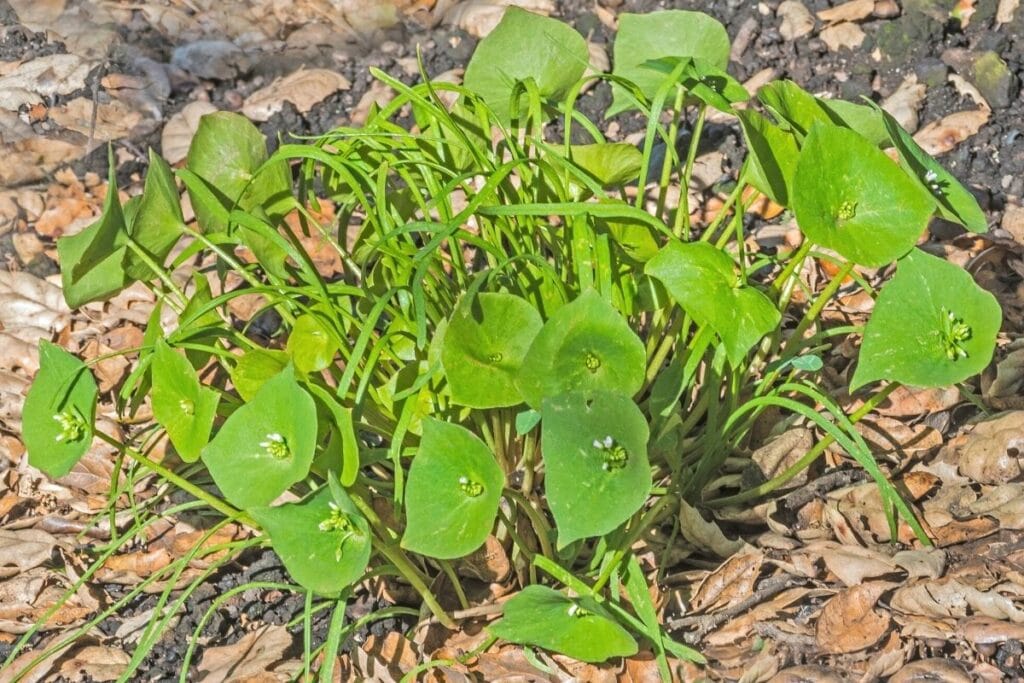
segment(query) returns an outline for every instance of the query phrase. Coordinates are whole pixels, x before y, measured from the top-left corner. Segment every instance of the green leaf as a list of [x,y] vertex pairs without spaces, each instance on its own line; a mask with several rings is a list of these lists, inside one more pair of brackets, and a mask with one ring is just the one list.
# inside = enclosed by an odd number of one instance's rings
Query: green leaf
[[802,138],[808,134],[816,122],[827,124],[833,123],[829,114],[818,99],[791,81],[774,81],[761,88],[758,92],[758,97],[781,125]]
[[639,391],[643,384],[646,365],[646,352],[643,344],[622,316],[594,290],[588,290],[573,301],[559,308],[544,325],[531,344],[516,381],[520,393],[531,407],[539,408],[543,398],[575,390],[603,389],[629,395]]
[[749,94],[742,84],[731,76],[724,70],[717,67],[706,60],[696,57],[668,57],[645,62],[642,66],[669,75],[682,63],[686,62],[679,77],[679,82],[686,90],[689,98],[695,98],[714,108],[726,113],[735,113],[732,104],[749,100]]
[[[512,119],[511,96],[516,82],[533,79],[542,98],[547,101],[560,101],[582,76],[589,62],[589,52],[583,37],[568,25],[558,20],[534,14],[513,6],[507,9],[498,25],[478,45],[465,71],[464,83],[467,88],[481,96],[501,123],[508,125]],[[520,103],[525,108],[525,94]]]
[[237,391],[242,398],[247,401],[252,400],[258,392],[268,380],[277,375],[286,367],[290,359],[288,353],[284,351],[255,347],[244,353],[237,361],[235,365],[230,371],[230,375]]
[[304,501],[266,508],[254,508],[249,512],[268,534],[273,547],[293,579],[305,588],[323,596],[335,596],[361,578],[365,571],[371,554],[371,535],[368,522],[358,511],[344,490],[339,487],[333,491],[325,485]]
[[[619,26],[613,49],[613,74],[624,78],[636,84],[648,99],[652,99],[665,79],[665,74],[644,66],[646,62],[668,57],[691,57],[703,59],[715,68],[725,69],[728,63],[730,48],[729,38],[722,24],[704,13],[680,10],[664,10],[641,14],[623,13],[619,15]],[[621,85],[612,83],[613,102],[605,114],[611,116],[634,107]]]
[[735,112],[740,121],[749,154],[747,169],[747,178],[748,182],[776,203],[785,206],[789,206],[791,190],[799,153],[797,141],[793,134],[784,130],[753,110],[748,109]]
[[292,204],[290,171],[286,162],[282,160],[265,166],[268,157],[264,137],[257,128],[242,115],[229,112],[216,112],[203,116],[190,146],[185,167],[205,183],[206,192],[200,192],[189,186],[188,192],[198,223],[205,233],[226,231],[223,212],[236,206],[248,212],[259,206],[271,217],[281,217]]
[[152,405],[154,417],[166,430],[171,441],[182,460],[192,463],[198,459],[202,449],[208,442],[220,397],[217,391],[201,386],[195,370],[186,358],[173,350],[161,339],[156,342],[151,368],[152,376]]
[[546,586],[532,585],[525,588],[503,605],[503,618],[488,627],[493,635],[513,643],[538,646],[584,662],[601,662],[613,657],[634,655],[638,650],[637,642],[627,631],[610,618],[602,607],[591,596],[571,598]]
[[648,428],[643,414],[628,395],[596,391],[592,392],[572,392],[544,400],[542,408],[542,449],[545,466],[545,489],[550,508],[558,529],[558,545],[563,547],[578,539],[603,535],[617,528],[642,506],[647,499],[652,483],[647,454]]
[[762,292],[745,284],[738,275],[734,261],[728,254],[705,242],[682,243],[674,242],[665,246],[657,256],[647,263],[646,272],[662,281],[670,294],[699,325],[708,325],[721,337],[730,363],[738,368],[748,352],[761,338],[779,325],[781,317],[773,302]]
[[77,308],[89,302],[107,300],[130,284],[131,280],[124,268],[127,234],[124,216],[118,196],[115,166],[112,151],[109,155],[110,167],[107,192],[101,216],[98,220],[78,233],[57,239],[58,258],[60,265],[64,298],[70,308]]
[[920,387],[946,387],[965,380],[982,371],[990,363],[1001,322],[1001,309],[994,296],[977,285],[966,270],[915,248],[899,261],[896,274],[883,288],[865,329],[858,365],[851,382],[851,391],[875,380],[889,380]]
[[465,556],[482,546],[493,527],[505,478],[492,453],[480,439],[460,426],[426,418],[423,422],[423,436],[409,471],[406,492],[407,525],[401,543],[402,547],[417,553],[441,559],[451,559]]
[[319,372],[330,366],[340,346],[334,334],[320,322],[316,315],[304,314],[297,317],[290,332],[286,348],[287,353],[298,370],[303,373]]
[[295,381],[293,369],[289,366],[265,383],[251,400],[233,413],[202,452],[202,458],[214,480],[229,502],[243,509],[269,504],[292,485],[305,477],[312,462],[317,435],[317,416],[314,401]]
[[[150,166],[146,176],[143,194],[134,216],[128,222],[128,231],[135,243],[157,264],[162,265],[182,233],[185,226],[180,204],[180,199],[172,172],[166,162],[150,149]],[[157,275],[129,248],[125,253],[125,270],[131,279],[147,280]]]
[[[640,263],[646,262],[657,253],[659,245],[653,229],[649,224],[630,218],[607,219],[603,218],[593,218],[596,227],[606,229],[614,241],[628,257]],[[618,200],[612,200],[604,203],[612,203]]]
[[794,176],[793,207],[799,227],[808,238],[839,253],[859,265],[879,267],[900,258],[914,246],[935,210],[935,201],[919,184],[910,178],[884,153],[854,131],[830,124],[814,126],[805,141]]
[[593,143],[595,144],[575,145],[571,146],[571,157],[573,162],[594,178],[603,186],[618,186],[637,181],[641,170],[643,153],[633,145],[628,143]]
[[22,436],[30,464],[54,478],[64,476],[88,450],[93,440],[96,403],[98,391],[95,379],[82,361],[62,348],[42,339],[39,344],[40,368],[25,399],[22,415]]
[[843,100],[831,100],[818,98],[818,102],[828,113],[833,121],[856,132],[877,147],[884,148],[890,146],[890,137],[880,112],[871,106],[856,103]]
[[523,401],[514,381],[529,347],[543,324],[540,314],[525,299],[506,293],[483,293],[475,297],[463,297],[450,319],[443,341],[441,355],[453,402],[474,408],[490,408],[516,405]]
[[939,163],[919,146],[910,134],[889,114],[879,108],[885,128],[899,153],[901,166],[936,200],[940,216],[947,220],[960,224],[970,232],[983,233],[988,231],[986,216],[973,194]]

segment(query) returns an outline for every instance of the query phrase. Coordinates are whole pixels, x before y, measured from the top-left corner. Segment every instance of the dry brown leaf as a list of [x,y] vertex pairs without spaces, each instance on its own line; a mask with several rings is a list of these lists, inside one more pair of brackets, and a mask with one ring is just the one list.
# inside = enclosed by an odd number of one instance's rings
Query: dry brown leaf
[[316,68],[312,69],[301,69],[287,76],[276,79],[267,86],[256,91],[246,98],[241,112],[254,121],[265,121],[281,110],[285,102],[291,102],[300,113],[307,113],[317,104],[336,92],[349,89],[351,85],[348,79],[336,72],[327,69]]
[[29,528],[16,530],[6,530],[0,529],[0,577],[8,577],[41,565],[51,559],[53,551],[58,545],[57,539],[46,531]]
[[977,500],[968,506],[968,510],[975,515],[988,515],[996,521],[1002,529],[1010,529],[1017,530],[1024,529],[1024,484],[1016,482],[1001,485],[987,491]]
[[796,0],[784,0],[778,7],[775,15],[781,19],[779,31],[783,38],[788,41],[793,41],[810,33],[813,29],[815,24],[813,16],[803,3]]
[[881,107],[895,118],[898,123],[910,133],[914,133],[919,128],[919,118],[918,113],[924,101],[927,88],[924,84],[919,83],[916,74],[911,74],[904,79],[894,92],[884,99],[881,103]]
[[[751,455],[751,460],[757,467],[764,480],[768,480],[782,473],[807,453],[813,445],[813,433],[808,429],[801,427],[795,427],[788,430],[756,450]],[[804,484],[807,479],[807,470],[803,469],[799,475],[791,480],[790,485],[795,486]]]
[[414,644],[400,633],[391,630],[382,637],[371,634],[361,648],[353,652],[357,670],[362,675],[359,680],[374,681],[388,681],[397,680],[418,663],[418,653]]
[[961,76],[955,73],[950,73],[947,80],[954,85],[954,87],[959,95],[970,98],[981,109],[989,109],[990,105],[977,87]]
[[10,74],[0,79],[0,109],[17,110],[22,106],[42,102],[44,97],[51,100],[54,96],[68,94],[85,87],[85,82],[92,65],[74,54],[54,54],[24,62]]
[[849,0],[849,1],[825,10],[817,12],[818,19],[831,24],[841,22],[854,22],[869,17],[874,10],[875,0]]
[[[805,599],[808,595],[813,593],[817,595],[828,594],[827,591],[814,592],[807,588],[799,587],[794,587],[781,592],[770,600],[751,609],[712,632],[705,637],[704,641],[708,646],[715,647],[730,645],[742,641],[750,636],[754,626],[757,622],[784,617],[788,607]],[[749,649],[744,652],[749,656]]]
[[696,509],[684,501],[681,501],[679,514],[681,534],[685,539],[698,548],[712,552],[720,557],[728,558],[748,545],[741,539],[732,540],[727,538],[715,522],[705,520]]
[[816,541],[808,545],[798,553],[819,556],[827,568],[846,586],[853,586],[862,584],[864,580],[878,578],[892,574],[898,571],[893,561],[889,558],[873,550],[857,546],[842,545],[829,541]]
[[886,612],[877,611],[875,607],[881,595],[893,588],[896,584],[885,582],[874,582],[852,587],[834,596],[825,603],[816,625],[816,642],[823,651],[836,654],[854,652],[865,649],[880,641],[888,630],[891,622],[891,616]]
[[816,683],[846,683],[846,679],[828,667],[813,665],[801,665],[783,669],[770,679],[769,683],[808,683],[812,681]]
[[1015,480],[1021,473],[1021,459],[1024,455],[1024,411],[1012,411],[995,418],[978,423],[973,430],[950,441],[943,450],[945,458],[956,462],[961,474],[976,482],[984,484],[1000,484]]
[[995,17],[997,24],[1004,24],[1012,22],[1015,14],[1020,4],[1020,0],[999,0]]
[[889,683],[921,683],[925,681],[941,681],[945,683],[971,683],[975,680],[968,674],[966,668],[959,662],[948,659],[940,659],[936,658],[913,661],[909,663],[889,679]]
[[455,4],[445,12],[443,20],[448,24],[460,28],[476,38],[482,38],[491,32],[504,14],[506,8],[510,6],[517,6],[537,14],[550,15],[555,9],[555,3],[551,0],[466,0]]
[[892,561],[907,572],[909,579],[922,578],[936,579],[941,577],[945,571],[946,561],[946,552],[939,548],[929,548],[914,550],[905,550],[898,552],[893,556]]
[[129,107],[126,103],[120,100],[95,105],[95,126],[93,126],[94,103],[92,99],[81,97],[72,100],[61,106],[50,108],[50,118],[59,125],[93,139],[102,142],[128,137],[143,120],[142,113]]
[[958,623],[956,631],[959,636],[969,643],[976,646],[981,645],[1001,644],[1011,640],[1024,641],[1024,625],[1012,623],[985,616],[975,616],[963,620]]
[[54,333],[68,325],[70,321],[70,312],[64,300],[60,287],[23,271],[15,272],[0,270],[0,327],[7,335],[15,337],[30,345],[36,345],[40,339],[50,339]]
[[903,455],[908,455],[942,446],[943,442],[942,435],[936,430],[924,424],[909,425],[904,421],[884,416],[870,416],[856,423],[857,430],[876,453],[887,453],[896,452]]
[[704,612],[730,605],[750,597],[759,576],[764,557],[762,552],[749,552],[732,556],[703,579],[696,588],[691,603],[693,612]]
[[878,410],[879,414],[891,417],[908,417],[935,413],[952,408],[962,400],[959,390],[955,387],[928,389],[920,389],[901,386],[890,394],[886,401],[880,405]]
[[[994,377],[982,376],[982,393],[986,401],[998,408],[1002,409],[1009,408],[1024,392],[1024,345],[1016,341],[1008,347],[1009,351],[1005,357],[997,363]],[[1016,207],[1020,220],[1020,242],[1024,245],[1024,207]],[[1011,232],[1016,240],[1018,235]],[[1009,206],[1006,215],[1011,212]],[[1006,222],[1004,217],[1004,230]]]
[[62,662],[59,673],[71,681],[87,680],[101,682],[117,680],[126,669],[131,660],[130,656],[123,651],[113,647],[103,646],[85,646],[75,652],[67,659]]
[[860,47],[866,37],[865,33],[858,25],[851,22],[843,22],[828,27],[822,30],[819,34],[820,39],[826,44],[831,52],[838,52],[841,48],[854,49]]
[[1017,607],[1013,599],[1000,594],[994,590],[983,591],[954,579],[946,578],[942,579],[924,581],[903,586],[897,589],[890,600],[890,607],[906,614],[919,615],[937,618],[964,618],[973,612],[998,619],[1007,619],[1015,623],[1024,623],[1024,612]]
[[988,122],[991,112],[987,108],[957,112],[946,116],[938,121],[928,124],[914,135],[914,139],[929,155],[938,156],[949,152],[962,142],[976,134],[984,124]]
[[375,80],[350,112],[350,120],[352,124],[357,126],[365,123],[369,116],[370,110],[373,105],[383,107],[393,99],[396,93],[392,88],[381,81]]
[[[206,648],[198,665],[199,683],[240,683],[248,677],[255,676],[268,672],[274,665],[280,662],[292,643],[293,637],[283,625],[264,625],[242,637],[239,641],[226,646]],[[275,680],[288,680],[287,674]]]
[[456,568],[459,575],[477,579],[489,583],[500,583],[507,578],[511,570],[511,564],[507,553],[502,545],[493,535],[488,535],[483,546],[458,562]]
[[200,119],[203,115],[218,111],[217,107],[209,102],[200,100],[188,104],[180,111],[170,117],[163,129],[161,136],[161,145],[162,155],[170,165],[177,164],[185,159],[192,140],[198,128]]

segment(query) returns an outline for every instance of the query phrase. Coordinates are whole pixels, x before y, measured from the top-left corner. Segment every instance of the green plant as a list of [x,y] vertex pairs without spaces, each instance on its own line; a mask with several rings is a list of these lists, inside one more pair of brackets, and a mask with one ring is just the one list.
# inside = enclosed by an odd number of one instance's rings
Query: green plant
[[[430,586],[443,573],[464,607],[467,600],[452,565],[494,536],[509,549],[525,589],[507,603],[493,636],[594,661],[636,652],[638,635],[649,641],[667,678],[669,656],[701,659],[664,633],[632,547],[655,526],[677,532],[679,500],[711,507],[740,504],[773,492],[835,442],[874,477],[896,525],[899,516],[927,543],[920,526],[853,425],[901,383],[941,387],[968,379],[989,363],[1000,323],[999,306],[965,272],[914,247],[935,214],[980,232],[985,219],[970,194],[876,106],[817,99],[790,82],[771,83],[757,97],[772,118],[737,106],[748,94],[725,71],[729,45],[722,27],[704,15],[678,11],[622,17],[613,73],[584,76],[588,55],[583,39],[566,25],[512,8],[467,65],[465,87],[425,81],[413,88],[375,71],[398,95],[359,128],[338,128],[306,144],[284,144],[269,158],[258,130],[237,114],[204,116],[179,179],[188,193],[198,227],[184,224],[172,171],[154,154],[143,194],[120,206],[112,169],[103,218],[83,232],[58,242],[68,304],[106,299],[136,279],[150,285],[159,298],[134,370],[117,395],[119,411],[130,417],[148,400],[183,464],[157,463],[133,444],[115,442],[130,468],[152,471],[234,520],[258,528],[303,589],[334,602],[329,648],[356,626],[344,623],[344,603],[362,577],[387,573],[411,584],[440,623],[454,624]],[[30,462],[53,476],[67,472],[93,441],[97,389],[84,363],[44,342],[41,369],[25,404],[24,426]],[[717,218],[699,231],[691,225],[685,189],[676,208],[667,201],[669,185],[687,187],[709,107],[738,116],[749,154]],[[825,435],[797,465],[772,481],[722,497],[712,485],[728,458],[750,442],[754,422],[773,407],[816,425]],[[771,256],[746,252],[743,220],[753,188],[792,211],[806,239],[798,249]],[[814,375],[835,338],[853,334],[864,338],[851,389],[886,381],[849,417],[816,385]],[[612,82],[613,112],[639,110],[647,120],[643,148],[610,142],[576,106],[582,87],[592,79]],[[880,268],[896,263],[865,329],[823,326],[820,313],[846,282],[877,294],[857,267]],[[231,325],[228,303],[242,294],[260,294],[283,323],[266,345]],[[325,279],[299,240],[312,233],[328,235],[345,267],[342,278]],[[839,272],[805,306],[792,301],[810,259],[830,260]],[[658,48],[645,38],[649,22],[670,22],[678,39]],[[653,211],[626,187],[654,174]],[[694,132],[685,158],[673,146],[689,114]],[[213,297],[208,276],[223,288],[228,272],[240,276],[245,285]],[[165,336],[158,307],[171,307],[179,323]],[[317,217],[324,201],[334,204],[338,219],[328,226]],[[658,140],[669,150],[660,168],[650,168]],[[405,109],[416,123],[412,133],[395,122]],[[560,140],[545,125],[556,115],[563,122]],[[190,264],[201,271],[188,283],[178,276]],[[540,569],[570,592],[544,586]],[[181,239],[187,245],[170,263],[166,259]],[[273,505],[287,491],[300,500]]]

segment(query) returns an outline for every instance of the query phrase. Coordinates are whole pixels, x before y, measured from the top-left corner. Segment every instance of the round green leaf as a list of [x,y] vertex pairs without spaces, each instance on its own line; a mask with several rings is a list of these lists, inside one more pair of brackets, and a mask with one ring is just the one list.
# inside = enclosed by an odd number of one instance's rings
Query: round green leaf
[[523,401],[515,385],[514,379],[533,340],[543,325],[540,315],[533,306],[520,297],[505,293],[483,293],[475,297],[463,297],[450,320],[444,336],[441,357],[453,402],[474,408],[490,408],[516,405]]
[[513,643],[538,646],[586,662],[602,662],[612,657],[634,655],[638,650],[637,642],[627,631],[609,617],[605,611],[593,598],[584,596],[571,598],[546,586],[530,585],[506,602],[503,608],[503,618],[488,627],[493,635]]
[[705,242],[682,243],[672,242],[664,247],[646,266],[646,273],[662,281],[669,293],[698,324],[710,326],[722,339],[729,361],[734,367],[738,367],[748,352],[761,338],[779,325],[781,318],[779,311],[764,293],[740,281],[733,259],[726,253]]
[[98,389],[94,378],[83,362],[57,345],[41,339],[39,347],[40,368],[25,399],[22,415],[23,438],[30,464],[54,478],[64,476],[87,451],[92,442]]
[[334,335],[313,314],[305,314],[297,317],[288,338],[286,350],[296,368],[303,373],[318,372],[328,367],[333,361],[339,345]]
[[[641,14],[623,13],[619,15],[619,26],[613,49],[613,74],[624,78],[636,84],[648,99],[653,98],[665,78],[665,74],[645,66],[647,62],[668,57],[693,57],[705,60],[712,66],[724,70],[728,62],[730,49],[729,38],[722,24],[705,13],[680,10],[664,10]],[[613,101],[606,113],[607,117],[634,107],[621,85],[612,83]]]
[[855,263],[870,267],[879,267],[900,258],[914,246],[935,210],[935,200],[885,154],[853,130],[833,125],[815,124],[806,139],[795,171],[792,203],[799,227],[810,240],[834,250]]
[[589,52],[583,37],[568,25],[560,21],[528,12],[512,5],[507,9],[498,25],[478,45],[465,71],[464,83],[467,88],[481,96],[500,121],[507,125],[512,118],[511,97],[516,82],[533,79],[542,99],[559,101],[582,76],[589,62]]
[[577,539],[607,534],[618,527],[643,505],[649,494],[652,482],[647,453],[648,427],[643,414],[629,396],[608,392],[572,392],[544,400],[542,408],[542,450],[545,467],[545,489],[550,508],[558,529],[558,543],[561,548]]
[[593,177],[603,186],[616,186],[637,181],[642,164],[643,156],[641,151],[630,143],[595,143],[571,146],[572,161]]
[[314,401],[295,381],[293,369],[289,366],[263,384],[254,397],[230,416],[212,440],[202,451],[202,458],[217,485],[231,503],[243,509],[268,505],[289,487],[307,475],[313,458],[317,432],[317,417]]
[[171,349],[164,340],[157,340],[151,368],[152,376],[152,389],[151,398],[154,417],[166,430],[171,441],[183,461],[192,462],[197,460],[203,447],[208,442],[220,397],[217,391],[201,386],[195,370],[185,357]]
[[254,347],[239,357],[235,365],[230,371],[232,381],[241,397],[247,401],[251,400],[268,380],[278,374],[287,366],[289,359],[288,352],[277,350]]
[[249,511],[268,534],[274,549],[295,581],[304,587],[324,596],[334,596],[358,580],[365,572],[371,553],[371,535],[368,523],[358,511],[344,490],[339,487],[333,491],[325,486],[304,501],[268,508],[255,508]]
[[977,285],[964,269],[915,248],[899,262],[896,274],[883,288],[865,329],[858,365],[851,382],[851,391],[875,380],[890,380],[921,387],[941,387],[953,385],[981,372],[990,363],[1001,322],[1001,309],[994,296]]
[[[146,176],[143,194],[136,214],[128,223],[128,231],[132,239],[153,261],[162,266],[169,253],[182,234],[185,227],[179,195],[172,171],[166,162],[151,149],[149,156],[150,166]],[[158,276],[133,250],[127,249],[125,256],[125,270],[130,278],[144,280]]]
[[785,80],[771,82],[760,89],[757,96],[780,125],[802,138],[808,134],[816,121],[827,125],[833,122],[820,100],[819,100],[792,81]]
[[643,384],[646,360],[644,345],[620,314],[594,290],[588,290],[573,301],[559,308],[544,325],[532,343],[520,370],[516,383],[522,396],[531,407],[539,408],[543,398],[575,390],[603,389],[629,395],[639,391]]
[[492,453],[481,440],[460,426],[426,418],[423,422],[423,436],[409,471],[406,493],[407,525],[401,543],[402,547],[417,553],[441,559],[451,559],[465,556],[482,546],[493,527],[505,478]]

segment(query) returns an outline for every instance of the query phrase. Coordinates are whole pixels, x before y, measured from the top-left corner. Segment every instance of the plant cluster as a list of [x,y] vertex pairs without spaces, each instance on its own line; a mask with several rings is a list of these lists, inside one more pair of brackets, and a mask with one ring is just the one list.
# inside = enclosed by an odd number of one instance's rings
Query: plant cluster
[[[668,680],[668,656],[701,659],[662,630],[634,547],[641,538],[652,549],[669,549],[679,534],[679,506],[737,506],[778,489],[835,443],[874,477],[896,525],[900,517],[927,543],[921,528],[853,425],[900,384],[941,387],[971,378],[989,363],[1000,324],[1000,307],[964,270],[915,247],[934,215],[983,232],[986,219],[970,193],[876,105],[820,99],[785,80],[767,84],[754,102],[726,70],[730,46],[724,27],[704,14],[676,10],[621,16],[611,73],[590,73],[585,39],[564,23],[511,8],[467,64],[464,86],[427,80],[413,87],[375,71],[398,95],[357,128],[341,128],[269,155],[260,132],[236,113],[204,116],[183,167],[174,171],[154,153],[142,194],[120,205],[113,170],[102,217],[86,230],[57,242],[68,305],[108,299],[135,281],[151,286],[158,300],[133,372],[116,393],[118,411],[126,420],[151,408],[152,425],[122,442],[95,429],[98,388],[86,364],[51,343],[41,344],[41,368],[24,406],[24,438],[31,463],[54,477],[67,473],[97,437],[118,447],[120,470],[156,473],[234,521],[262,530],[261,538],[217,548],[234,551],[269,542],[301,589],[334,607],[328,649],[362,623],[345,623],[344,602],[364,578],[392,575],[416,588],[434,619],[453,625],[432,587],[443,574],[463,607],[468,606],[455,565],[493,538],[508,549],[523,588],[490,627],[492,636],[593,662],[637,652],[639,635],[650,644]],[[748,154],[718,216],[700,229],[691,224],[686,189],[710,109],[737,117]],[[800,462],[775,479],[742,489],[722,466],[751,442],[754,423],[770,409],[816,426],[823,436]],[[794,214],[804,240],[792,251],[750,253],[746,247],[745,211],[761,193]],[[863,337],[849,389],[876,387],[850,416],[815,383],[822,353],[850,334]],[[598,80],[610,83],[614,99],[608,113],[645,116],[643,145],[609,142],[577,106],[581,91]],[[866,327],[823,326],[820,313],[842,287],[861,288],[878,299]],[[232,322],[229,301],[259,293],[281,322],[269,341]],[[327,235],[345,267],[342,277],[325,280],[302,245],[300,233]],[[830,262],[835,273],[819,292],[809,291],[800,274],[811,260]],[[895,273],[876,292],[863,272],[895,265]],[[146,455],[165,433],[175,455],[160,462]],[[183,219],[177,183],[183,184],[195,216],[194,228]],[[213,295],[229,274],[243,278],[242,287]],[[688,148],[677,153],[675,142],[686,125],[693,130]],[[324,200],[338,208],[332,224],[318,218]],[[173,330],[160,326],[165,307],[177,314]],[[667,200],[672,185],[682,186],[677,207]],[[188,283],[177,276],[191,263],[198,268]]]

